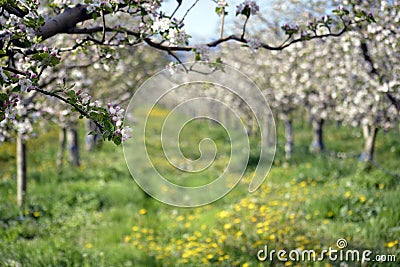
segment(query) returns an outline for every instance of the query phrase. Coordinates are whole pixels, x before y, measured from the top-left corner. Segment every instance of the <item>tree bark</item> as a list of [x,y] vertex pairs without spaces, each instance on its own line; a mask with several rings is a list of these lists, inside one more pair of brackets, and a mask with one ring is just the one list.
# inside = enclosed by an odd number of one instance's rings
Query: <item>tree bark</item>
[[364,151],[363,152],[360,156],[360,161],[371,162],[373,161],[374,157],[376,139],[378,131],[378,128],[374,126],[369,126],[365,125],[363,128],[364,137],[365,141]]
[[313,138],[312,143],[310,149],[313,152],[320,152],[324,150],[323,135],[323,128],[324,120],[319,118],[315,118],[314,116],[312,123],[313,133]]
[[57,158],[57,165],[60,172],[61,169],[63,164],[65,147],[66,147],[66,128],[64,127],[62,127],[59,134],[59,148]]
[[80,155],[79,151],[78,134],[77,130],[74,126],[70,126],[67,130],[67,140],[69,155],[69,160],[72,165],[76,166],[80,166]]
[[18,135],[17,138],[17,202],[19,207],[21,207],[25,204],[27,185],[27,171],[26,150],[26,144],[21,135]]
[[74,7],[70,8],[66,8],[63,12],[59,14],[50,20],[46,21],[44,25],[39,28],[37,35],[44,40],[49,38],[59,33],[66,33],[70,29],[75,27],[79,23],[92,18],[92,14],[87,14],[86,5],[79,4]]
[[290,117],[284,114],[285,137],[285,156],[286,160],[289,160],[292,156],[294,148],[293,128],[292,121]]

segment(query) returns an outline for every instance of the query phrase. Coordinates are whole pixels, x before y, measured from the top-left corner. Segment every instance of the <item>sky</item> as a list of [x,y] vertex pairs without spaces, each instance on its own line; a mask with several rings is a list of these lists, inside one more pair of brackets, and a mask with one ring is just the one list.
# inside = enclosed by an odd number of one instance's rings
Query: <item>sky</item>
[[[185,25],[186,33],[192,36],[192,41],[197,42],[205,41],[211,38],[218,38],[220,18],[215,12],[216,4],[211,0],[200,0],[185,19]],[[234,19],[236,10],[236,6],[244,0],[233,0],[227,1],[229,5],[227,10],[229,14],[226,18],[226,22],[228,23]],[[175,18],[182,18],[186,11],[191,7],[195,0],[183,0],[180,10],[176,13]],[[171,14],[176,7],[178,3],[174,0],[168,0],[163,3],[162,11],[167,14]]]

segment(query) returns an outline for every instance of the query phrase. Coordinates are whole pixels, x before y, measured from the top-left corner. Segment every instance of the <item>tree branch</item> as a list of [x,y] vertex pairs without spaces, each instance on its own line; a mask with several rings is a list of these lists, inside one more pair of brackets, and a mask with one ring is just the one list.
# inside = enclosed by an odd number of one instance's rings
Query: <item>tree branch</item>
[[[65,98],[59,95],[42,89],[38,87],[35,87],[34,90],[40,93],[45,95],[54,97],[69,105],[73,107],[83,116],[89,119],[91,119],[90,118],[89,114],[88,114],[77,105],[74,103],[72,103]],[[99,129],[101,133],[103,130],[103,126],[98,123],[97,121],[93,121]]]
[[60,33],[67,33],[69,29],[73,28],[79,23],[91,19],[92,15],[87,13],[87,6],[79,4],[72,8],[67,7],[64,11],[45,23],[44,25],[40,27],[36,34],[44,40],[49,38]]
[[[363,41],[360,46],[362,51],[363,56],[365,61],[370,65],[371,69],[370,73],[374,75],[381,81],[384,79],[376,67],[375,66],[374,62],[371,56],[370,55],[367,43],[364,41]],[[396,108],[399,113],[400,111],[400,99],[396,99],[390,92],[385,92],[386,95],[391,102]]]

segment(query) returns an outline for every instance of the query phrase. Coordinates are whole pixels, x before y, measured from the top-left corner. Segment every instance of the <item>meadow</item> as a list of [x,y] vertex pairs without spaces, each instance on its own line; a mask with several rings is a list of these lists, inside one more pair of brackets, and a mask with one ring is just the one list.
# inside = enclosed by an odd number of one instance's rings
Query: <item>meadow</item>
[[[329,261],[281,261],[277,260],[260,262],[256,254],[267,245],[269,249],[301,250],[312,249],[319,252],[330,247],[337,248],[337,239],[344,239],[349,243],[346,249],[371,250],[374,255],[396,255],[397,262],[369,262],[362,266],[398,266],[400,259],[400,135],[398,129],[379,133],[376,150],[376,165],[367,166],[357,160],[363,146],[361,129],[327,124],[325,130],[326,152],[318,154],[310,153],[308,147],[311,141],[311,128],[306,120],[297,120],[295,126],[295,152],[292,159],[287,162],[284,158],[283,126],[278,122],[278,143],[276,157],[268,177],[258,191],[251,193],[247,191],[250,175],[253,170],[250,164],[240,184],[225,197],[211,204],[197,208],[178,208],[161,203],[146,195],[132,179],[126,166],[121,147],[108,143],[92,152],[86,152],[83,147],[84,128],[81,129],[82,163],[79,168],[74,168],[65,163],[62,170],[57,170],[56,161],[58,136],[57,125],[50,126],[28,142],[28,201],[22,209],[17,207],[16,196],[15,143],[8,143],[0,145],[0,266],[282,266],[361,266],[360,262]],[[212,127],[201,122],[185,129],[188,139],[183,141],[183,151],[189,156],[197,157],[192,147]],[[177,175],[166,164],[161,152],[153,154],[159,168],[173,177]],[[229,150],[224,134],[217,132],[214,140],[223,153]],[[149,150],[160,151],[159,143],[149,140]],[[210,177],[220,170],[218,166],[210,170]],[[222,156],[218,159],[222,165],[228,158]]]

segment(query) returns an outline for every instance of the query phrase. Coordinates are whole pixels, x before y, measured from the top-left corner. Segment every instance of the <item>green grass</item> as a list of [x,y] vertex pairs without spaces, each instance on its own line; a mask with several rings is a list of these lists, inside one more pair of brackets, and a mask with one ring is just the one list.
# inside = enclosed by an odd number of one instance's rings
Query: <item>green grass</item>
[[[360,165],[356,157],[362,150],[361,130],[341,127],[328,124],[325,129],[325,137],[328,153],[317,155],[310,154],[307,147],[311,141],[310,128],[307,122],[297,121],[295,127],[295,153],[292,160],[285,162],[283,150],[282,125],[278,124],[278,146],[273,168],[261,188],[253,194],[247,193],[247,189],[252,168],[250,167],[241,183],[228,195],[212,204],[197,208],[176,208],[161,203],[145,195],[131,177],[125,163],[121,148],[105,142],[101,149],[90,153],[82,150],[82,166],[78,168],[70,167],[67,162],[60,173],[56,166],[57,142],[58,135],[56,126],[51,127],[38,138],[28,141],[28,202],[22,210],[16,204],[15,143],[0,145],[0,248],[0,266],[66,266],[235,266],[286,266],[282,262],[257,262],[256,253],[266,245],[271,249],[314,249],[318,251],[335,246],[337,238],[346,238],[350,248],[362,250],[371,249],[376,254],[393,254],[400,258],[400,192],[399,179],[375,168],[367,172]],[[230,150],[224,131],[207,124],[194,122],[182,131],[182,148],[184,155],[194,160],[200,155],[198,149],[193,149],[191,143],[197,144],[209,131],[214,131],[216,144],[222,154],[218,156],[216,166],[209,169],[206,175],[187,179],[178,174],[163,158],[157,138],[158,124],[149,125],[148,146],[157,167],[174,181],[194,185],[211,181],[226,163]],[[394,130],[386,133],[380,131],[377,142],[376,158],[383,168],[400,174],[400,145],[399,132]],[[287,266],[339,266],[340,262],[288,262]],[[332,157],[333,151],[346,153],[348,157],[344,159]],[[388,263],[384,266],[397,266],[398,263]],[[360,263],[349,263],[350,266],[360,266]]]

